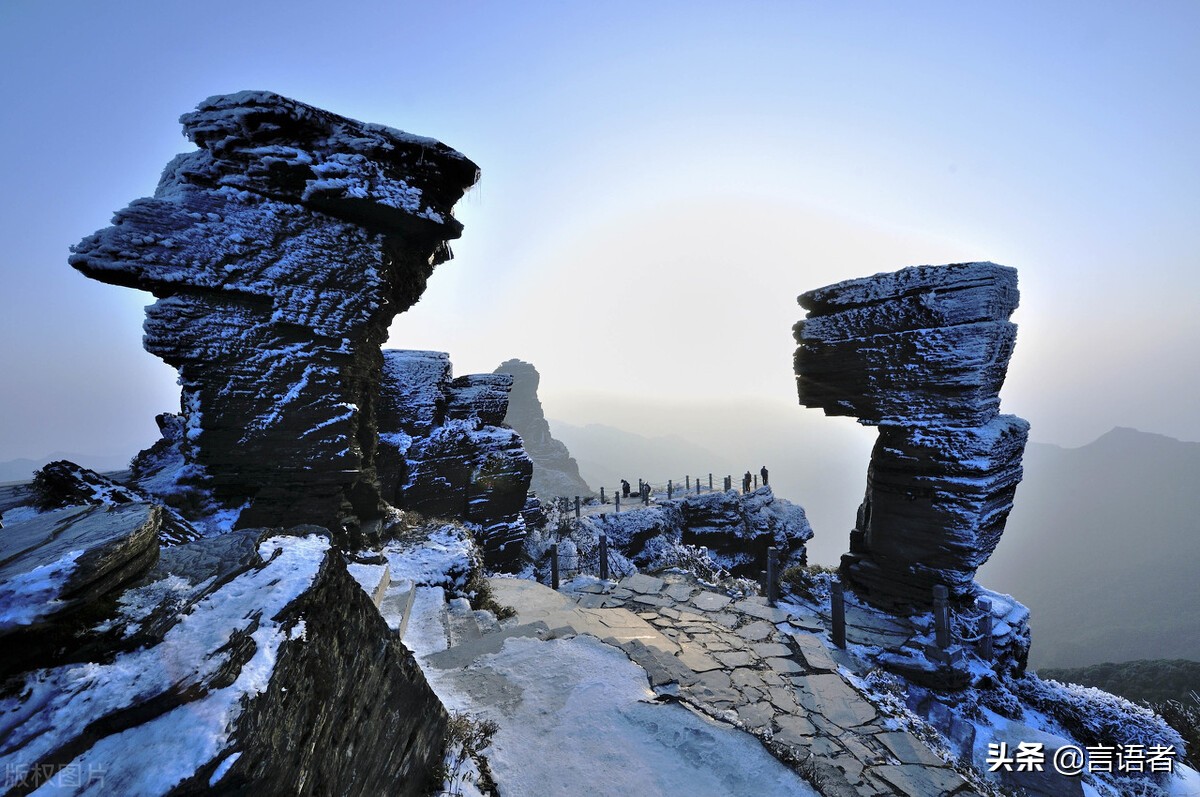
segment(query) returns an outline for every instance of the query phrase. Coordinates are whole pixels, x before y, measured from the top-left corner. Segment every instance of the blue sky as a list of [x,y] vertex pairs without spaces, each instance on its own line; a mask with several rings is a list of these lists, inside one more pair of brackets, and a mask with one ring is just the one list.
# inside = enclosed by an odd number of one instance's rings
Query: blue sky
[[795,407],[790,362],[797,293],[831,282],[919,263],[988,259],[1020,269],[1021,330],[1002,406],[1031,420],[1034,440],[1079,446],[1118,424],[1200,441],[1197,370],[1200,227],[1200,5],[1193,3],[352,3],[254,3],[80,2],[9,0],[0,5],[0,151],[6,153],[0,219],[6,244],[0,256],[0,460],[60,450],[130,454],[154,440],[153,414],[178,407],[173,372],[140,347],[143,294],[90,282],[66,266],[68,248],[133,199],[151,194],[164,163],[187,148],[176,119],[209,94],[266,88],[346,115],[441,139],[481,164],[484,179],[458,206],[466,231],[419,305],[394,324],[389,346],[449,350],[459,373],[490,370],[510,356],[531,360],[543,373],[543,399],[554,418],[635,425],[637,409],[743,398]]

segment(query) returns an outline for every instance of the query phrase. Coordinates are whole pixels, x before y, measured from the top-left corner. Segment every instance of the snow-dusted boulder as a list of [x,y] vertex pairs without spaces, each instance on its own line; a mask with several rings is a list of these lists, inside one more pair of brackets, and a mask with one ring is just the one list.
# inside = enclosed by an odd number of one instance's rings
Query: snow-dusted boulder
[[425,794],[432,768],[440,763],[447,716],[409,652],[387,626],[322,529],[301,526],[289,532],[246,530],[164,549],[156,568],[120,595],[115,609],[93,631],[108,638],[109,646],[84,649],[67,662],[17,675],[15,686],[0,699],[0,762],[19,794],[47,784],[60,793],[157,794],[200,791],[329,794]]
[[740,494],[736,491],[712,492],[659,501],[656,505],[622,512],[588,516],[589,523],[608,537],[609,544],[639,567],[652,568],[665,563],[658,560],[675,544],[703,548],[716,567],[733,575],[757,579],[766,568],[767,549],[773,547],[780,551],[779,565],[803,564],[806,560],[805,542],[812,538],[813,532],[801,507],[774,496],[770,487],[765,486],[749,494]]
[[764,486],[744,496],[734,491],[712,492],[686,496],[679,501],[683,522],[681,540],[683,544],[707,548],[722,566],[732,574],[755,578],[766,569],[767,548],[776,548],[780,553],[779,560],[781,567],[806,563],[805,543],[814,535],[802,507],[775,497],[769,486]]
[[944,584],[962,607],[972,604],[979,588],[972,582],[976,569],[988,559],[1000,538],[1022,473],[1021,461],[1029,426],[1022,418],[999,414],[999,394],[1016,338],[1016,326],[1007,320],[1019,302],[1016,270],[988,262],[941,266],[920,266],[848,281],[807,292],[798,298],[808,317],[795,325],[795,368],[800,403],[836,415],[850,415],[881,428],[869,469],[866,495],[842,565],[843,574],[862,596],[878,606],[930,607],[933,585]]
[[20,667],[40,665],[61,656],[82,616],[124,584],[145,572],[158,559],[161,507],[142,502],[126,502],[116,506],[80,505],[44,511],[7,524],[0,534],[0,641],[8,651],[0,659],[0,677]]
[[417,302],[434,267],[451,256],[446,242],[462,232],[450,208],[477,179],[477,166],[459,153],[434,140],[348,119],[266,91],[211,97],[181,119],[185,133],[199,148],[168,163],[153,198],[136,200],[115,216],[114,224],[77,244],[70,264],[91,278],[152,292],[159,299],[147,309],[145,348],[179,369],[185,430],[181,454],[227,507],[244,507],[239,526],[319,522],[350,543],[360,524],[381,518],[383,507],[375,474],[375,390],[382,364],[379,346],[393,317]]
[[469,375],[455,379],[447,353],[386,349],[379,403],[379,472],[385,498],[396,506],[431,517],[460,518],[482,527],[480,543],[488,566],[511,569],[519,558],[526,527],[524,519],[532,466],[520,436],[513,430],[499,425],[506,409],[512,378],[506,375]]
[[532,490],[544,501],[560,497],[590,497],[595,494],[582,478],[577,464],[564,444],[552,436],[537,393],[541,375],[532,364],[513,358],[501,364],[494,373],[511,375],[513,381],[506,414],[502,421],[520,434],[533,465]]
[[[118,483],[105,476],[66,460],[49,463],[35,473],[32,483],[36,501],[44,508],[57,508],[82,505],[115,506],[137,502],[162,503],[161,497],[136,485]],[[161,544],[168,545],[191,541],[203,534],[169,504],[163,504],[161,508],[158,534]]]

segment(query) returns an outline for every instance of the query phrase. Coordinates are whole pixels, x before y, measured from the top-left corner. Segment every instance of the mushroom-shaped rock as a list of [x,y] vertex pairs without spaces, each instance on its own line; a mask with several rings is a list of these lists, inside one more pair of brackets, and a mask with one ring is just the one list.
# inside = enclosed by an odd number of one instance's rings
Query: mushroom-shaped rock
[[166,168],[153,198],[136,200],[115,215],[114,224],[76,245],[70,264],[90,278],[149,291],[158,298],[147,310],[144,347],[178,369],[184,425],[183,456],[224,504],[242,509],[239,527],[320,522],[347,543],[360,523],[381,517],[382,504],[375,472],[375,390],[383,363],[379,347],[394,316],[417,302],[435,265],[451,257],[447,241],[461,234],[450,208],[477,179],[476,164],[441,143],[382,126],[357,122],[269,92],[256,91],[209,98],[181,119],[185,133],[200,149],[177,157]]

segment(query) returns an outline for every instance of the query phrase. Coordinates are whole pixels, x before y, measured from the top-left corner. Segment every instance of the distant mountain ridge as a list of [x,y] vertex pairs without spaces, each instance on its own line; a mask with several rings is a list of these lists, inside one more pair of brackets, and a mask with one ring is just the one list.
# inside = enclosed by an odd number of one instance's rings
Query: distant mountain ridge
[[1119,426],[1081,448],[1067,449],[1045,444],[1030,444],[1025,455],[1025,473],[1004,538],[993,557],[980,572],[980,581],[991,588],[1015,595],[1032,610],[1033,640],[1030,662],[1035,667],[1070,667],[1153,658],[1200,660],[1200,582],[1196,571],[1200,556],[1200,495],[1195,483],[1200,470],[1200,445]]
[[1138,660],[1119,663],[1105,663],[1078,668],[1056,669],[1050,668],[1039,670],[1039,677],[1098,688],[1134,701],[1156,704],[1171,700],[1190,704],[1192,693],[1200,694],[1200,661],[1177,660]]

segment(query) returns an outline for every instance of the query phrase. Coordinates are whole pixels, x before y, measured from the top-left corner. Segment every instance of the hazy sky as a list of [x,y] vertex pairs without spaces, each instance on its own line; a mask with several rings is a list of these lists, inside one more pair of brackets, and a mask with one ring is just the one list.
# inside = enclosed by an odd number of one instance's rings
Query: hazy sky
[[66,266],[68,249],[134,198],[150,195],[167,160],[189,148],[176,119],[207,95],[266,88],[342,114],[441,139],[481,164],[483,180],[458,206],[466,230],[417,307],[394,323],[389,346],[449,350],[458,373],[489,371],[510,356],[533,361],[543,374],[543,401],[552,418],[620,423],[629,408],[747,397],[795,406],[790,325],[802,315],[794,296],[827,283],[915,264],[988,259],[1020,269],[1020,333],[1002,408],[1031,419],[1034,440],[1079,446],[1118,424],[1200,441],[1197,362],[1200,229],[1200,3],[1176,3],[644,3],[356,3],[274,2],[80,2],[5,0],[0,5],[0,150],[5,156],[0,208],[0,460],[58,450],[129,454],[156,438],[153,414],[179,406],[173,371],[140,348],[145,294],[89,281]]

